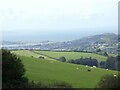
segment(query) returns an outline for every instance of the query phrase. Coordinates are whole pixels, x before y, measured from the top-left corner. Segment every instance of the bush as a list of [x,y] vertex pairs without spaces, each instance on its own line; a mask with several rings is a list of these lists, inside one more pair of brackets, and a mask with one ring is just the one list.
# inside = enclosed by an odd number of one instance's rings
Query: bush
[[72,88],[72,86],[71,85],[67,83],[62,81],[63,82],[60,81],[56,81],[58,82],[55,82],[51,85],[53,89],[54,88]]
[[[109,75],[107,75],[103,76],[97,86],[97,88],[116,88],[120,88],[120,82],[119,84],[120,80],[120,74],[116,76],[115,76],[111,74]],[[108,89],[106,89],[106,90],[107,90]]]
[[31,81],[30,83],[29,81],[28,88],[69,88],[73,87],[69,84],[65,82],[61,81],[56,81],[53,83],[48,83],[48,84],[41,82],[36,83],[33,81]]
[[66,62],[66,58],[62,56],[62,57],[59,58],[59,61],[64,62]]

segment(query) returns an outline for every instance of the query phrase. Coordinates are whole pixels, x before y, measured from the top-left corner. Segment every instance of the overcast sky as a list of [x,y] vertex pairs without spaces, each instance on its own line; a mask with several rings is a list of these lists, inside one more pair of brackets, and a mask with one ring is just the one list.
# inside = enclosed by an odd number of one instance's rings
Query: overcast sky
[[0,0],[0,31],[6,32],[6,33],[10,32],[11,36],[14,33],[28,33],[33,32],[31,33],[38,32],[64,32],[73,31],[73,30],[77,32],[79,31],[83,32],[83,31],[87,30],[87,32],[97,32],[97,30],[101,30],[100,29],[108,32],[109,29],[114,31],[115,29],[117,32],[118,22],[118,1],[120,0]]

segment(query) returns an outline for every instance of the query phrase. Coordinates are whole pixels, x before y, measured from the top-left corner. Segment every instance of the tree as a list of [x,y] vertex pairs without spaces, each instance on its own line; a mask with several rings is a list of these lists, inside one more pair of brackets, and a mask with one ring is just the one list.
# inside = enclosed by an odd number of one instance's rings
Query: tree
[[75,60],[71,59],[66,62],[68,63],[74,63],[74,61]]
[[59,61],[64,62],[66,62],[66,58],[62,56],[62,57],[59,58]]
[[105,67],[109,69],[115,70],[116,67],[115,66],[116,58],[114,57],[108,57],[105,64]]
[[2,51],[2,82],[3,88],[12,88],[21,87],[25,87],[28,82],[28,80],[25,76],[24,78],[25,71],[24,67],[20,59],[15,55],[11,53],[9,52],[11,51],[3,50]]
[[97,49],[96,52],[101,52],[101,49]]
[[106,61],[105,63],[105,61],[101,61],[100,64],[100,68],[105,68]]
[[107,90],[108,87],[108,90],[111,88],[113,88],[115,90],[114,88],[120,88],[120,82],[119,84],[120,78],[120,72],[118,75],[114,75],[110,74],[111,75],[108,74],[102,77],[100,81],[97,86],[97,88],[105,88],[105,90]]
[[104,52],[104,56],[108,56],[107,52]]

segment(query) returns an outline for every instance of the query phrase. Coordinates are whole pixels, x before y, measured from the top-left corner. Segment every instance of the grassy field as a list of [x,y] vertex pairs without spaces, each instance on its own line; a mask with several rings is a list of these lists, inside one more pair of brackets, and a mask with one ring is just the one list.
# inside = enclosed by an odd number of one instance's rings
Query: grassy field
[[[26,76],[31,80],[35,80],[33,81],[37,82],[41,81],[47,83],[52,83],[56,81],[64,81],[72,85],[73,87],[78,88],[94,88],[97,84],[101,77],[106,74],[113,74],[117,73],[116,71],[108,70],[97,68],[86,67],[82,65],[78,65],[66,63],[61,62],[53,60],[50,60],[50,59],[46,57],[43,61],[43,59],[36,58],[38,57],[37,54],[33,53],[29,51],[12,51],[12,52],[17,54],[21,59],[25,67],[26,71]],[[89,72],[86,70],[90,69],[91,71]],[[33,56],[35,57],[31,57],[31,55]]]
[[64,56],[67,60],[72,59],[78,59],[82,57],[84,57],[82,58],[89,57],[87,58],[91,57],[98,60],[102,61],[106,61],[107,57],[100,55],[92,53],[88,53],[78,52],[62,52],[48,51],[35,51],[33,52],[38,52],[36,53],[47,55],[58,59],[62,56]]
[[[41,56],[43,56],[43,55],[38,54],[28,50],[18,50],[16,51],[10,51],[13,53],[17,55],[19,55],[23,56],[32,57],[33,56],[35,58],[39,58]],[[44,57],[46,59],[51,60],[55,60],[48,57],[44,56]]]

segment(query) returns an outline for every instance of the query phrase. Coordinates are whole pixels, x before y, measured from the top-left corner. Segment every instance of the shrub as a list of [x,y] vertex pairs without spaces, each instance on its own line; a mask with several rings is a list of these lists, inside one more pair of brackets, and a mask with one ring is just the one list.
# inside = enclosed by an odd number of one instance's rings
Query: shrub
[[28,88],[69,88],[73,87],[69,84],[65,82],[61,81],[56,81],[53,83],[48,83],[48,84],[41,82],[36,83],[33,81],[31,81],[30,83],[29,81]]
[[[97,86],[97,88],[116,88],[120,88],[120,82],[119,84],[120,78],[120,74],[119,74],[116,76],[115,76],[111,74],[110,75],[108,74],[104,76],[103,76]],[[106,90],[107,90],[108,89],[106,89]]]
[[62,57],[59,58],[59,61],[64,62],[66,62],[66,58],[62,56]]

